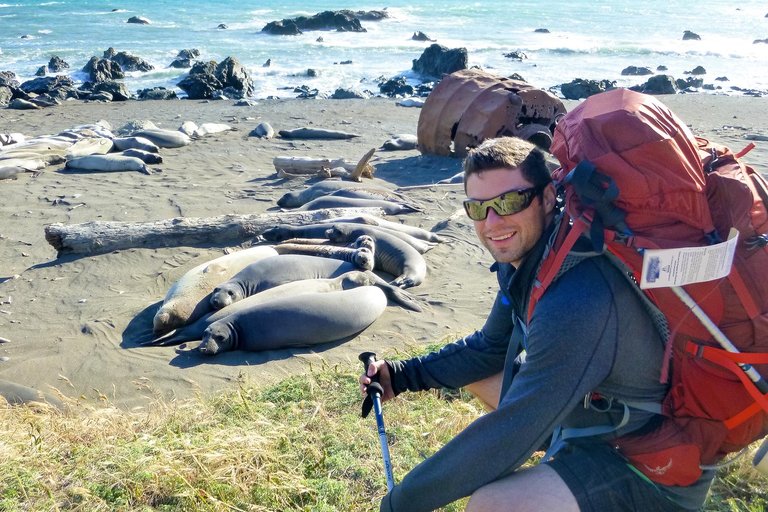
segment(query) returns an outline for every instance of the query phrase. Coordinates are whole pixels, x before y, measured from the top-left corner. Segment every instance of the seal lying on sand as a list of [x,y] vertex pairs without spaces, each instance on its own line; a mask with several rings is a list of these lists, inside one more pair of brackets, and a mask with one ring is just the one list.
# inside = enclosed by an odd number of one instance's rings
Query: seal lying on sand
[[4,398],[10,405],[17,405],[33,403],[42,403],[50,405],[64,411],[65,407],[63,402],[57,398],[51,395],[43,393],[38,390],[12,382],[6,380],[0,379],[0,397]]
[[332,258],[352,263],[357,267],[363,270],[373,270],[375,259],[375,248],[365,247],[339,247],[334,245],[295,243],[282,243],[275,246],[274,247],[278,254],[300,254]]
[[235,313],[276,299],[295,296],[307,293],[325,293],[333,291],[347,290],[362,286],[379,286],[390,301],[415,311],[422,311],[415,298],[406,292],[388,284],[379,277],[371,272],[361,271],[352,271],[335,278],[325,279],[308,279],[290,282],[263,291],[232,304],[215,312],[209,313],[192,323],[178,328],[143,345],[165,346],[176,345],[186,341],[201,339],[205,329],[213,323]]
[[202,354],[212,355],[231,350],[257,351],[307,346],[339,340],[359,333],[375,321],[386,308],[387,300],[384,294],[378,287],[363,286],[354,289],[324,293],[310,293],[278,299],[240,311],[213,323],[204,331],[199,349]]
[[225,255],[198,265],[187,272],[170,287],[165,297],[162,305],[156,313],[153,320],[153,329],[155,333],[162,333],[192,321],[211,311],[208,297],[211,291],[220,283],[230,278],[247,266],[264,258],[276,256],[277,252],[270,246],[258,246]]
[[98,171],[110,172],[117,171],[137,171],[146,174],[150,174],[149,170],[144,162],[138,158],[113,154],[96,154],[68,159],[65,165],[67,169]]
[[329,195],[340,190],[365,190],[372,194],[376,194],[385,199],[396,201],[402,201],[406,198],[398,193],[388,188],[365,183],[341,180],[324,180],[298,191],[290,191],[286,193],[277,201],[277,205],[284,208],[293,208],[301,206],[310,201],[319,197]]
[[262,291],[288,282],[305,279],[332,278],[357,269],[353,264],[333,259],[307,255],[290,254],[269,257],[247,266],[228,280],[218,285],[211,294],[210,299],[211,308],[217,310]]
[[378,232],[370,228],[356,227],[352,225],[346,225],[334,224],[326,233],[329,239],[334,242],[348,243],[363,235],[368,235],[375,239],[376,249],[374,267],[396,277],[390,284],[404,288],[420,285],[424,281],[427,271],[426,263],[422,255],[406,242],[388,233]]
[[394,215],[421,211],[416,207],[400,203],[384,200],[369,199],[345,197],[329,195],[319,197],[308,202],[295,210],[300,211],[309,211],[328,208],[357,208],[376,207],[380,208],[389,215]]

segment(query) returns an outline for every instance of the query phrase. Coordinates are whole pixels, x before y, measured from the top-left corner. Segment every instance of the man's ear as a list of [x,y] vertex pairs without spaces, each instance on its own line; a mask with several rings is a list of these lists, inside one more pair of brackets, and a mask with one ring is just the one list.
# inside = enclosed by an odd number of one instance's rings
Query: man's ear
[[542,193],[542,202],[546,212],[550,212],[554,209],[556,202],[556,190],[553,183],[549,183],[545,188]]

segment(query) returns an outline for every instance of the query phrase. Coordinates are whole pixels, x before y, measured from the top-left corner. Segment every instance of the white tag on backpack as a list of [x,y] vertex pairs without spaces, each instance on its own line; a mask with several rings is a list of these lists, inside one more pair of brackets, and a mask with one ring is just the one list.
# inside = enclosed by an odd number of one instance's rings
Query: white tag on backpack
[[709,246],[654,250],[644,250],[643,263],[640,286],[643,289],[663,287],[675,287],[718,279],[727,276],[730,272],[738,240],[738,232],[735,228],[731,228],[728,238],[725,242]]

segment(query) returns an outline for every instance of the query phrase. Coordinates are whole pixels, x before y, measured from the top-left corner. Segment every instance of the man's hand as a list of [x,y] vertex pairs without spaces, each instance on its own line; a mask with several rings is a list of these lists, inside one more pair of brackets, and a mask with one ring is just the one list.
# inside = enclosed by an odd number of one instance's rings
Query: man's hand
[[367,397],[367,392],[368,386],[373,381],[372,377],[378,376],[378,381],[384,391],[382,398],[382,402],[384,402],[395,397],[391,383],[391,378],[388,365],[387,365],[385,360],[377,360],[368,365],[366,373],[362,374],[359,378],[360,388],[362,396]]

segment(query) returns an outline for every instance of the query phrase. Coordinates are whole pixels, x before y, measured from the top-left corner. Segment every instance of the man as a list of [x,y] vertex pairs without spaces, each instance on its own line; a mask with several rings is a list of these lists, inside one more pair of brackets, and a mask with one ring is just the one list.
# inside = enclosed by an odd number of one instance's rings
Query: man
[[[486,141],[468,154],[464,163],[466,211],[474,223],[477,236],[496,261],[490,268],[496,273],[500,289],[483,328],[437,352],[404,361],[376,361],[360,379],[362,392],[377,372],[387,400],[406,390],[415,391],[441,387],[456,388],[465,386],[494,410],[476,420],[444,447],[412,470],[381,502],[382,512],[430,511],[468,495],[467,511],[669,511],[698,509],[703,504],[713,475],[709,470],[697,485],[683,488],[656,486],[635,470],[611,447],[610,438],[654,427],[655,414],[626,407],[623,401],[659,403],[667,388],[658,381],[665,347],[637,292],[621,273],[602,256],[584,258],[553,282],[537,304],[529,322],[527,313],[528,299],[541,258],[557,221],[556,193],[542,152],[521,139],[501,138]],[[551,441],[553,446],[541,464],[525,469],[519,468],[532,454]]]

